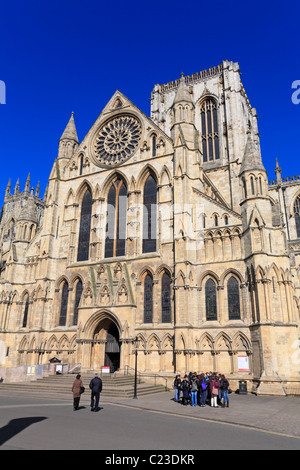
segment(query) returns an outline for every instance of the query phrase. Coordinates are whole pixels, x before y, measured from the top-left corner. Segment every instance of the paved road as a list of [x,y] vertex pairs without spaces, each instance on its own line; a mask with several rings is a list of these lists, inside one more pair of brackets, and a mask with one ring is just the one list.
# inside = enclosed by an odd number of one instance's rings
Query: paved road
[[[174,404],[174,413],[128,406],[127,404],[101,402],[101,410],[97,413],[91,413],[88,404],[88,397],[82,400],[80,409],[74,413],[71,401],[28,397],[6,396],[1,393],[0,398],[0,450],[103,450],[101,458],[109,458],[123,453],[113,454],[117,450],[131,451],[140,450],[157,451],[161,450],[170,451],[174,454],[180,450],[186,451],[223,449],[258,450],[300,450],[300,437],[274,432],[272,433],[246,425],[242,426],[231,423],[211,422],[190,408],[185,415],[177,415],[180,405]],[[227,410],[209,409],[211,413],[220,413]]]

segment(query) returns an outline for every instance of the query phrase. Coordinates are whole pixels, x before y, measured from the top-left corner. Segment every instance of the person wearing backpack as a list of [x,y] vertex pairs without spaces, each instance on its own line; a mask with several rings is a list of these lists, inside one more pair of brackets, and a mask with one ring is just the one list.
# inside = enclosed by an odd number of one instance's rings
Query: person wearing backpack
[[197,398],[198,386],[196,374],[193,374],[191,378],[190,384],[191,398],[191,405],[193,406],[197,406]]
[[188,405],[189,395],[189,391],[190,387],[188,377],[186,374],[183,380],[181,385],[181,389],[183,393],[182,404],[186,406]]

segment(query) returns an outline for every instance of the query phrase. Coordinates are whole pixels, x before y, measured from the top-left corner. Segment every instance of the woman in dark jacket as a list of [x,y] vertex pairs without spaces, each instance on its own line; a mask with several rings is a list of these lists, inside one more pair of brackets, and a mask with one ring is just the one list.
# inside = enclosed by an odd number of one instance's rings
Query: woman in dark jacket
[[228,408],[229,406],[229,399],[228,395],[229,383],[225,376],[223,374],[221,377],[220,386],[222,397],[222,408],[226,407],[225,406],[225,402],[227,405]]
[[72,386],[73,398],[73,408],[74,410],[78,410],[81,394],[80,392],[82,387],[83,387],[83,383],[81,379],[81,375],[78,374],[75,379]]
[[188,406],[189,396],[189,391],[190,387],[189,380],[187,375],[186,374],[183,380],[181,385],[181,389],[183,393],[183,395],[182,404],[186,406],[187,404]]
[[175,391],[175,399],[174,397],[175,402],[179,402],[180,398],[181,384],[181,379],[180,375],[177,375],[174,381],[173,386],[173,387]]

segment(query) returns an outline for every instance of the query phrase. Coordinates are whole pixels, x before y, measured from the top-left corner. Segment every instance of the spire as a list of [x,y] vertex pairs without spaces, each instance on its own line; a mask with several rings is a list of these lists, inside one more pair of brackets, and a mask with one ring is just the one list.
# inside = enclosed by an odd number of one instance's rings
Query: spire
[[250,128],[247,132],[247,141],[244,154],[243,159],[241,166],[240,175],[244,172],[246,171],[259,170],[265,171],[257,145],[255,143],[252,138]]
[[76,128],[74,118],[74,112],[72,112],[71,115],[70,119],[60,139],[60,141],[63,140],[72,140],[76,142],[77,143],[79,143]]
[[5,194],[5,198],[9,196],[10,195],[11,187],[11,179],[9,179],[6,189]]
[[20,190],[19,181],[19,177],[18,179],[15,186],[14,190],[14,194],[16,195],[19,194]]
[[29,193],[30,187],[30,173],[29,173],[26,181],[25,188],[25,192],[28,193]]
[[40,183],[38,180],[38,182],[35,193],[35,197],[39,198],[37,197],[39,197],[40,187]]
[[174,99],[173,105],[174,105],[180,102],[185,102],[192,103],[192,99],[188,89],[185,83],[184,75],[182,72],[179,85]]

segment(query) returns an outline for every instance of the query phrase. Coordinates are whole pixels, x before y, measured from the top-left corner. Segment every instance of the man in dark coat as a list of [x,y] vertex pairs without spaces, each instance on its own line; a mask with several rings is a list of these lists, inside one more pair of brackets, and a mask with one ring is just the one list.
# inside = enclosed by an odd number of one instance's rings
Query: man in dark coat
[[89,387],[91,390],[91,411],[97,411],[99,410],[98,403],[99,405],[100,394],[102,390],[102,381],[98,376],[98,374],[95,374],[95,376],[91,381],[89,385]]

